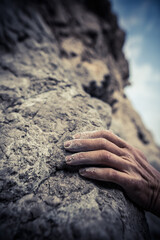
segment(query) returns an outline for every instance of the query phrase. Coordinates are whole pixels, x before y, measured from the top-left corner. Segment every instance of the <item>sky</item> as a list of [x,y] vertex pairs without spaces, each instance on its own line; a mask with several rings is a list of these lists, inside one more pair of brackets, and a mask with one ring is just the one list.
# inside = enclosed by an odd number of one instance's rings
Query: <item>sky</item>
[[143,121],[146,126],[153,134],[156,142],[160,145],[160,0],[110,0],[112,4],[112,8],[115,13],[118,14],[119,24],[127,33],[126,37],[126,41],[123,49],[126,57],[129,61],[130,73],[130,81],[132,85],[129,87],[127,87],[125,91],[128,97],[131,101],[134,107],[140,114]]

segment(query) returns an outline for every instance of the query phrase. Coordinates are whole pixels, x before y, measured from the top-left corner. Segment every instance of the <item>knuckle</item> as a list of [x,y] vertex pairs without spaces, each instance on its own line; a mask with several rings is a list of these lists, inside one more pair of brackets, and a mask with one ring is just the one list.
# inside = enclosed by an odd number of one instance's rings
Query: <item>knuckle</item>
[[131,150],[131,146],[125,141],[123,139],[119,138],[120,140],[120,146],[122,149],[126,149]]
[[112,135],[112,132],[109,130],[101,130],[100,132],[100,136],[105,139],[106,137]]
[[101,130],[100,133],[101,137],[105,139],[109,137],[109,138],[113,138],[113,135],[115,138],[116,135],[110,130]]
[[117,172],[115,171],[109,170],[109,175],[111,180],[114,179],[118,178],[117,177]]
[[105,160],[110,160],[111,158],[111,153],[104,150],[103,152],[103,156]]
[[122,158],[126,159],[130,161],[133,159],[133,155],[131,151],[126,148],[124,148],[123,151]]
[[105,137],[106,135],[111,137],[112,136],[114,135],[112,131],[110,130],[104,130]]
[[111,130],[108,130],[107,133],[110,137],[111,136],[115,135],[116,136]]
[[103,138],[105,136],[106,132],[106,130],[100,130],[100,134]]
[[101,158],[105,158],[106,150],[100,150],[100,154]]
[[99,141],[100,146],[103,148],[104,148],[106,144],[106,140],[104,138],[100,138]]
[[136,166],[134,162],[127,164],[125,167],[126,170],[129,175],[133,175],[134,174],[135,175],[137,171],[136,170]]
[[123,144],[124,142],[124,147],[122,147],[128,151],[133,152],[134,150],[134,148],[126,142],[124,140]]

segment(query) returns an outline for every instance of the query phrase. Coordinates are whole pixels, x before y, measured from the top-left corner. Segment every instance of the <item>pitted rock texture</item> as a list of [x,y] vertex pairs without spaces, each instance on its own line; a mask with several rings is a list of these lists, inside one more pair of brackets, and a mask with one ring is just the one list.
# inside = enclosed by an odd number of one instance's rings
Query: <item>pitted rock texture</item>
[[150,239],[144,213],[129,201],[119,187],[113,184],[93,181],[81,178],[78,174],[78,169],[67,166],[64,159],[68,153],[64,151],[63,143],[79,131],[85,131],[109,128],[115,111],[115,94],[116,90],[123,96],[123,87],[128,84],[128,64],[124,57],[122,50],[125,34],[118,26],[116,18],[111,12],[110,5],[108,1],[64,1],[25,1],[25,5],[20,1],[4,1],[0,3],[0,51],[0,158],[0,239],[81,239],[85,240],[108,239]]
[[[5,96],[1,105],[1,179],[0,207],[1,217],[0,231],[1,239],[81,239],[116,239],[119,235],[119,239],[136,238],[147,238],[147,230],[145,223],[144,215],[133,206],[124,196],[120,189],[116,190],[109,185],[104,186],[93,182],[85,180],[79,177],[77,170],[67,167],[64,160],[66,154],[63,147],[63,142],[71,137],[75,132],[90,130],[101,129],[103,125],[93,101],[82,89],[80,82],[76,81],[76,76],[65,69],[59,60],[54,57],[55,53],[49,50],[53,43],[48,42],[48,46],[45,47],[45,51],[41,49],[41,45],[34,47],[33,42],[31,50],[27,41],[26,44],[19,47],[13,57],[10,53],[7,57],[11,62],[5,62],[6,56],[3,59],[3,66],[8,65],[8,70],[1,69],[1,73],[3,77],[1,96]],[[27,58],[28,62],[32,61],[32,57],[37,58],[38,66],[34,63],[30,65],[26,62],[22,64],[23,58],[23,52]],[[44,55],[47,59],[46,52],[50,52],[50,58],[52,59],[44,65]],[[57,66],[56,70],[50,71],[53,62]],[[29,68],[31,73],[28,75],[25,70]],[[43,78],[39,77],[43,71]],[[110,109],[107,105],[108,109],[108,114],[110,114]],[[44,43],[48,40],[44,38]]]

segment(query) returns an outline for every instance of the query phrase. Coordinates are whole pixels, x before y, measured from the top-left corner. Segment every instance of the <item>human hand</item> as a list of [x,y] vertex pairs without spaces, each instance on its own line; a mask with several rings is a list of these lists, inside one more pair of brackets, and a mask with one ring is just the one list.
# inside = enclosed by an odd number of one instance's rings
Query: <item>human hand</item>
[[66,163],[73,166],[80,165],[91,165],[92,167],[83,168],[79,170],[80,175],[89,178],[103,181],[107,181],[115,183],[119,185],[123,188],[130,199],[138,205],[143,208],[153,213],[158,216],[160,216],[160,173],[150,165],[144,155],[137,149],[131,146],[126,142],[111,132],[112,131],[102,130],[103,131],[86,132],[77,134],[73,136],[74,139],[64,143],[64,146],[67,151],[73,152],[75,153],[66,157]]

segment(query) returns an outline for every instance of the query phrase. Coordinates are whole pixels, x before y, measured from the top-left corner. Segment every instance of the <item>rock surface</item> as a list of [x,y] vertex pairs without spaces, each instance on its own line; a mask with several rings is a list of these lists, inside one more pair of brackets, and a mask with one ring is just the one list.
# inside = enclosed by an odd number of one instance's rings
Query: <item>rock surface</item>
[[[144,213],[130,202],[124,195],[122,189],[115,185],[82,179],[78,174],[77,169],[66,166],[64,159],[67,154],[63,147],[64,141],[71,138],[75,132],[102,129],[111,127],[117,134],[134,144],[139,143],[150,155],[149,160],[155,159],[157,165],[159,151],[152,138],[135,112],[124,94],[123,88],[128,85],[128,64],[123,54],[122,49],[125,37],[124,32],[118,27],[116,16],[111,13],[109,1],[82,1],[78,0],[62,1],[25,1],[25,6],[19,1],[4,1],[0,3],[0,136],[0,239],[101,239],[150,239]],[[128,133],[124,129],[124,121],[127,121]]]

